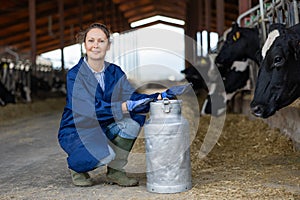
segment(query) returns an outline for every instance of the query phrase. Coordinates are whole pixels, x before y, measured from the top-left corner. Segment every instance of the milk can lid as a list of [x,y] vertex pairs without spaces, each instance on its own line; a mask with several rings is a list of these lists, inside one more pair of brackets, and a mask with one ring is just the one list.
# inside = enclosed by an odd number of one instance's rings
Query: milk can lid
[[162,108],[162,109],[165,113],[169,113],[171,110],[172,109],[180,109],[182,104],[182,100],[171,100],[167,98],[162,99],[164,100],[159,100],[155,102],[151,102],[151,107],[158,107],[158,106]]

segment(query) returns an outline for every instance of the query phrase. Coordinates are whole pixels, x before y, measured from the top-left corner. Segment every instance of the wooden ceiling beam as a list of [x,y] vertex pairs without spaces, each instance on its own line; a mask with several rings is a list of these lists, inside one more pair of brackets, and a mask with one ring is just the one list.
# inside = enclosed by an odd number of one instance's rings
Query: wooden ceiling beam
[[[51,36],[49,36],[45,30],[44,33],[39,32],[39,36],[37,42],[39,44],[43,43],[47,43],[54,40],[59,41],[58,33],[59,29],[59,26],[57,25],[53,27],[53,32],[56,33],[55,35]],[[64,34],[65,35],[64,40],[71,40],[74,45],[76,43],[75,38],[75,34],[76,34],[80,31],[80,27],[78,26],[74,26],[72,31],[69,27],[65,29]],[[18,45],[18,49],[21,49],[29,47],[29,42],[24,42],[24,37],[29,36],[27,35],[16,35],[16,36],[9,38],[6,42],[7,44],[11,42],[16,42],[16,41],[21,44],[21,43],[24,45]],[[92,22],[88,22],[90,17],[91,16],[85,16],[83,20],[87,24]],[[70,20],[77,21],[76,20],[76,19],[72,18],[64,23],[73,23]],[[117,21],[113,23],[119,23],[121,22]],[[40,47],[38,44],[37,48],[39,49]],[[43,50],[38,50],[38,52],[41,52]],[[67,36],[71,36],[69,37],[65,37]],[[73,37],[70,37],[72,36],[73,33]],[[122,31],[124,30],[119,30]],[[1,47],[1,42],[0,45]]]
[[121,4],[118,6],[119,10],[123,12],[127,12],[131,10],[137,10],[142,7],[145,6],[154,4],[152,0],[144,0],[142,1],[129,1],[126,3]]
[[[74,36],[84,26],[96,21],[107,23],[108,27],[115,32],[122,32],[130,29],[129,24],[135,21],[143,19],[157,15],[161,15],[178,19],[186,20],[191,13],[186,13],[187,3],[192,0],[99,0],[64,0],[64,15],[65,29],[63,30],[65,46],[75,43]],[[25,53],[24,51],[30,51],[30,42],[29,23],[28,0],[12,0],[1,3],[0,22],[0,27],[2,31],[0,34],[0,46],[12,46]],[[59,17],[57,0],[50,0],[44,1],[40,0],[36,0],[36,17],[37,53],[41,53],[59,48]],[[225,29],[231,27],[231,23],[236,20],[238,13],[239,0],[224,0],[225,23]],[[212,1],[211,21],[210,26],[212,32],[216,29],[216,2]],[[168,24],[167,22],[157,21],[144,26],[160,23]],[[259,0],[253,0],[252,5],[256,5]]]
[[[38,54],[39,54],[53,50],[57,49],[56,47],[59,46],[60,42],[58,39],[54,40],[48,37],[42,37],[44,38],[40,38],[37,42],[37,50]],[[73,45],[71,44],[75,44],[77,43],[73,41],[75,40],[67,37],[64,38],[65,46]],[[26,50],[30,50],[30,45],[27,43],[23,43],[23,45],[18,47],[23,51]],[[70,34],[70,31],[65,31],[65,34]],[[54,48],[50,48],[54,46],[55,46]],[[53,45],[54,44],[56,45]]]
[[119,4],[128,3],[136,1],[140,1],[138,0],[111,0],[114,2],[112,3]]
[[157,13],[158,15],[167,17],[181,20],[185,21],[187,19],[183,18],[179,18],[179,15],[176,13],[169,13],[171,12],[168,13],[163,10],[158,10]]
[[150,5],[146,6],[141,8],[142,9],[129,11],[125,13],[124,12],[124,17],[128,19],[129,18],[135,17],[144,13],[151,12],[155,11],[155,9],[154,5]]
[[174,8],[170,8],[170,7],[166,5],[163,5],[158,8],[157,9],[159,12],[164,13],[166,13],[161,15],[170,16],[170,15],[175,16],[174,18],[180,19],[180,16],[185,16],[185,12],[186,14],[185,10],[181,9],[179,11],[179,9],[175,12],[174,13]]
[[[44,29],[39,29],[38,33],[38,38],[37,42],[38,44],[40,43],[47,42],[43,40],[46,38],[50,41],[56,40],[59,41],[59,37],[58,33],[59,31],[59,27],[60,26],[57,25],[53,26],[53,31],[55,34],[51,36],[48,34],[47,29],[43,28]],[[28,41],[24,41],[24,37],[28,36],[26,35],[22,35],[24,36],[18,35],[16,35],[6,39],[6,43],[9,44],[11,43],[9,42],[13,42],[17,43],[19,48],[21,49],[25,46],[27,46],[29,45]],[[71,35],[71,31],[70,27],[69,27],[64,30],[65,38],[65,40],[70,33]],[[79,31],[79,27],[77,26],[75,26],[73,30],[74,32]],[[69,23],[71,21],[66,21],[66,23]],[[75,38],[72,40],[75,41]],[[73,19],[74,21],[77,19]],[[1,46],[1,42],[0,44]],[[45,31],[42,31],[43,30]],[[21,42],[22,41],[24,42]]]
[[156,3],[154,4],[158,9],[163,7],[165,8],[169,8],[170,10],[170,12],[176,12],[174,13],[183,12],[185,13],[186,11],[186,4],[182,4],[184,3],[182,1],[178,1],[174,2],[173,0],[155,0]]
[[[0,32],[0,38],[5,40],[8,39],[4,36],[8,35],[6,33],[7,31],[12,32],[14,32],[17,34],[21,34],[22,32],[26,32],[28,29],[28,21],[27,21],[23,23],[18,23],[9,27],[5,29],[6,31]],[[42,31],[49,33],[48,32],[48,24],[49,16],[41,16],[37,17],[36,25],[38,29],[37,31],[37,35],[40,35]],[[67,23],[65,24],[77,24],[78,20],[73,16],[77,13],[78,15],[78,9],[79,8],[75,7],[65,11],[65,15],[64,17]],[[54,29],[58,27],[59,16],[58,13],[56,13],[52,15],[52,23],[53,21],[52,28]],[[86,13],[85,18],[92,18],[92,15],[88,12],[89,10],[86,6],[84,10],[87,14]],[[112,11],[107,14],[112,14]],[[101,15],[100,19],[104,17],[102,16]],[[11,37],[11,35],[10,35],[6,37]]]
[[145,13],[138,15],[140,16],[133,16],[129,18],[128,17],[128,22],[130,23],[143,19],[148,18],[159,14],[158,13],[157,11],[152,11],[150,12],[143,12]]

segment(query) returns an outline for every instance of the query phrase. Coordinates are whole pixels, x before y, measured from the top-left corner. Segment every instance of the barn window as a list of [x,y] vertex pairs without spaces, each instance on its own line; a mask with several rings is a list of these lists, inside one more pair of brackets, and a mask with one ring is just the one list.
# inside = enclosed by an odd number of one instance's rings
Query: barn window
[[208,33],[207,31],[203,31],[201,32],[197,32],[197,56],[206,56],[208,53],[216,51],[217,48],[218,38],[219,40],[218,35],[216,32],[210,32],[210,49],[208,49]]
[[157,21],[161,21],[175,24],[179,25],[183,25],[182,26],[186,23],[182,20],[181,20],[173,18],[158,15],[148,18],[137,21],[131,23],[130,26],[133,28],[147,24],[152,23]]

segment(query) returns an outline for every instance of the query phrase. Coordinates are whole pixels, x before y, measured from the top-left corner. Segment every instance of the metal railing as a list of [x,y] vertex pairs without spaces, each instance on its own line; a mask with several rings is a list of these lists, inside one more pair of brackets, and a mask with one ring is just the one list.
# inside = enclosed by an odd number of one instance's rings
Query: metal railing
[[266,38],[268,26],[273,23],[281,23],[286,25],[286,27],[289,27],[298,23],[299,23],[299,0],[260,0],[258,5],[255,6],[243,13],[239,15],[236,21],[240,26],[249,27],[259,27],[262,34],[262,41],[264,42]]

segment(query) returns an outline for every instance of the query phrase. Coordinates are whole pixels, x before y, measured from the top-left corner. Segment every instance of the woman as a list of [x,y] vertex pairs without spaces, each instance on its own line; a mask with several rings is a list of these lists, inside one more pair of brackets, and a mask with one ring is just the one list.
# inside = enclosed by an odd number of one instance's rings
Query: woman
[[134,186],[138,185],[138,181],[132,178],[127,177],[123,168],[126,164],[128,155],[145,120],[145,116],[138,113],[149,112],[149,102],[158,98],[159,93],[149,95],[136,93],[130,84],[121,68],[114,64],[110,63],[104,61],[106,53],[110,47],[110,33],[104,24],[94,23],[81,33],[86,51],[86,57],[80,59],[79,63],[69,70],[67,74],[67,90],[66,105],[62,117],[58,137],[60,145],[68,155],[67,161],[70,169],[73,183],[77,186],[90,186],[93,184],[88,172],[100,166],[108,164],[107,171],[107,178],[109,182],[124,186]]
[[67,90],[66,105],[63,112],[58,135],[58,139],[61,146],[68,155],[67,162],[70,169],[73,184],[77,186],[90,186],[94,184],[88,173],[88,172],[100,166],[107,165],[107,178],[108,182],[117,184],[121,186],[135,186],[139,184],[136,179],[127,177],[123,167],[127,164],[127,159],[141,128],[145,121],[145,115],[140,114],[149,112],[149,105],[151,101],[155,101],[164,97],[172,98],[183,93],[188,86],[175,86],[160,94],[156,93],[150,95],[137,93],[128,81],[125,74],[119,66],[105,61],[105,56],[110,47],[110,33],[106,26],[98,23],[93,23],[86,30],[80,33],[79,37],[84,43],[86,51],[86,56],[80,59],[77,65],[70,69],[67,74]]

